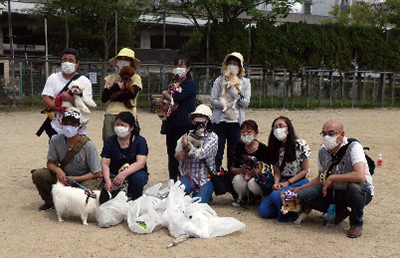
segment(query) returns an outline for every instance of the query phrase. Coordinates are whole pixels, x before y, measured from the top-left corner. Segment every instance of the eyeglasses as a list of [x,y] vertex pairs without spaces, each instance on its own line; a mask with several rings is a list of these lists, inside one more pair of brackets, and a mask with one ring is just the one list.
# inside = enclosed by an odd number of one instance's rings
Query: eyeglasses
[[340,132],[331,131],[327,132],[328,133],[322,131],[322,132],[319,133],[321,137],[328,136],[333,137],[337,136],[342,132],[338,131]]

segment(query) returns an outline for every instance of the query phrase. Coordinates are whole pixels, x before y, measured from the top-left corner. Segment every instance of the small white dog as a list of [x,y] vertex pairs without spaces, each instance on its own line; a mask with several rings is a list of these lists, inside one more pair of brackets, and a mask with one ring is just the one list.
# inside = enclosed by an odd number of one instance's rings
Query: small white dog
[[67,109],[72,108],[76,108],[80,112],[82,121],[83,124],[87,124],[89,120],[89,115],[91,112],[89,108],[89,107],[93,108],[97,106],[95,102],[90,98],[84,95],[83,96],[84,86],[78,80],[74,80],[68,85],[69,93],[74,97],[75,103],[75,105],[67,101],[62,101],[62,106],[66,107]]
[[[194,151],[197,158],[200,154],[199,152],[200,152],[204,142],[204,136],[206,128],[206,123],[197,122],[195,123],[194,124],[194,129],[190,130],[188,136],[188,142],[190,150],[188,154],[188,155],[192,155]],[[175,154],[184,150],[183,141],[183,135],[177,142],[177,147],[176,145]],[[186,161],[183,161],[179,160],[179,170],[182,176],[185,174]]]
[[97,198],[88,197],[83,189],[69,186],[66,186],[60,182],[58,182],[52,186],[52,192],[53,200],[57,215],[58,221],[61,222],[63,221],[62,216],[80,216],[82,221],[83,225],[88,225],[87,220],[89,216],[95,216],[97,212],[99,206],[100,190],[93,190]]
[[[240,80],[238,76],[236,75],[231,71],[227,71],[224,75],[224,79],[222,83],[222,91],[221,95],[219,99],[220,102],[223,107],[222,112],[226,112],[226,114],[229,118],[233,119],[238,117],[238,112],[236,108],[238,100],[234,98],[231,94],[228,93],[229,90],[234,89],[236,90],[237,94],[240,94],[242,90]],[[232,107],[228,109],[228,103],[232,103]]]

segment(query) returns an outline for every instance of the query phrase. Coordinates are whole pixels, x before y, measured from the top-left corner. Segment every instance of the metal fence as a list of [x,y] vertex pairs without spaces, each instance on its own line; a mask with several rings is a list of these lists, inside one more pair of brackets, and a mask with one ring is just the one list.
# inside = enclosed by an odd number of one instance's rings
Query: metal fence
[[[251,78],[252,92],[251,107],[295,109],[307,108],[378,107],[400,107],[400,79],[399,74],[391,72],[373,71],[345,71],[303,68],[296,73],[291,73],[285,69],[266,70],[257,66],[246,67],[247,77]],[[15,59],[16,91],[19,96],[27,96],[40,95],[45,84],[46,78],[43,60]],[[145,102],[150,101],[151,94],[159,94],[167,85],[167,73],[171,71],[174,66],[170,65],[162,66],[158,64],[142,64],[138,72],[142,79],[143,90],[141,99]],[[99,101],[104,83],[103,79],[106,75],[116,71],[106,62],[82,60],[77,70],[88,77],[92,82],[94,99]],[[192,66],[192,76],[198,86],[197,95],[209,95],[214,81],[221,73],[220,66],[211,66],[196,64]],[[59,60],[54,60],[49,63],[50,72],[56,72],[60,70]],[[1,82],[7,93],[12,93],[12,88],[3,76]]]

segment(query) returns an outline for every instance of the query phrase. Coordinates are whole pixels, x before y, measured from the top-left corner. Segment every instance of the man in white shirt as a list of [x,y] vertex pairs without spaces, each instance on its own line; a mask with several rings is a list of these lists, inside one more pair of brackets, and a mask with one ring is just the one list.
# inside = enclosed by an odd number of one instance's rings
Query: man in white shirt
[[[356,238],[361,236],[363,223],[363,211],[365,206],[371,201],[374,194],[374,188],[372,183],[372,179],[362,146],[358,141],[351,141],[345,135],[342,123],[336,120],[329,120],[323,126],[321,133],[323,145],[318,152],[318,164],[319,176],[308,183],[294,189],[306,207],[326,212],[331,203],[336,203],[336,215],[334,224],[338,224],[350,215],[350,228],[346,236],[352,238]],[[347,148],[339,163],[332,166],[333,158],[339,151],[343,147]],[[351,212],[346,208],[350,206]],[[326,171],[331,168],[330,173]],[[321,174],[329,176],[321,176]]]
[[[77,69],[79,65],[79,55],[77,51],[71,48],[66,48],[61,54],[61,63],[62,71],[60,72],[51,74],[48,78],[42,93],[43,102],[46,106],[48,110],[60,113],[55,116],[61,119],[55,119],[51,121],[52,130],[45,131],[50,137],[55,134],[60,133],[62,129],[60,122],[63,114],[65,110],[61,106],[56,106],[54,101],[59,94],[61,97],[62,101],[67,101],[74,104],[74,97],[67,92],[63,90],[67,83],[73,79],[79,81],[84,87],[83,95],[87,96],[92,98],[92,86],[90,80],[86,77],[82,75],[79,76]],[[86,125],[83,125],[81,132],[81,134],[86,134]]]

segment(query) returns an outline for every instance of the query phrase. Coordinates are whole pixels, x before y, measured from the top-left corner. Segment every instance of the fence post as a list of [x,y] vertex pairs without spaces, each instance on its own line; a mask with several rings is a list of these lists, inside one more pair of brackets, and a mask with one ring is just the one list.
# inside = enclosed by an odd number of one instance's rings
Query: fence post
[[386,76],[386,72],[383,73],[382,83],[382,87],[381,102],[381,106],[382,110],[384,108],[385,96],[385,92]]
[[353,74],[353,78],[351,92],[351,107],[354,108],[355,95],[356,89],[355,90],[356,86],[356,83],[357,69],[354,69]]
[[391,107],[393,107],[394,103],[395,89],[394,91],[395,87],[395,81],[396,77],[395,73],[392,73],[391,89]]
[[331,109],[333,105],[333,101],[334,89],[333,91],[334,86],[333,75],[333,70],[329,72],[330,78],[330,95],[329,102],[329,106]]
[[262,104],[263,90],[264,86],[263,88],[263,69],[261,69],[260,78],[260,84],[261,88],[260,86],[259,101],[259,106],[261,109]]
[[307,86],[307,108],[310,108],[310,103],[311,87],[311,79],[312,75],[310,71],[308,71]]
[[320,67],[319,72],[319,94],[318,94],[319,108],[323,107],[322,106],[322,71]]
[[281,108],[286,109],[286,68],[284,71],[284,78],[282,88],[282,101],[283,107]]

